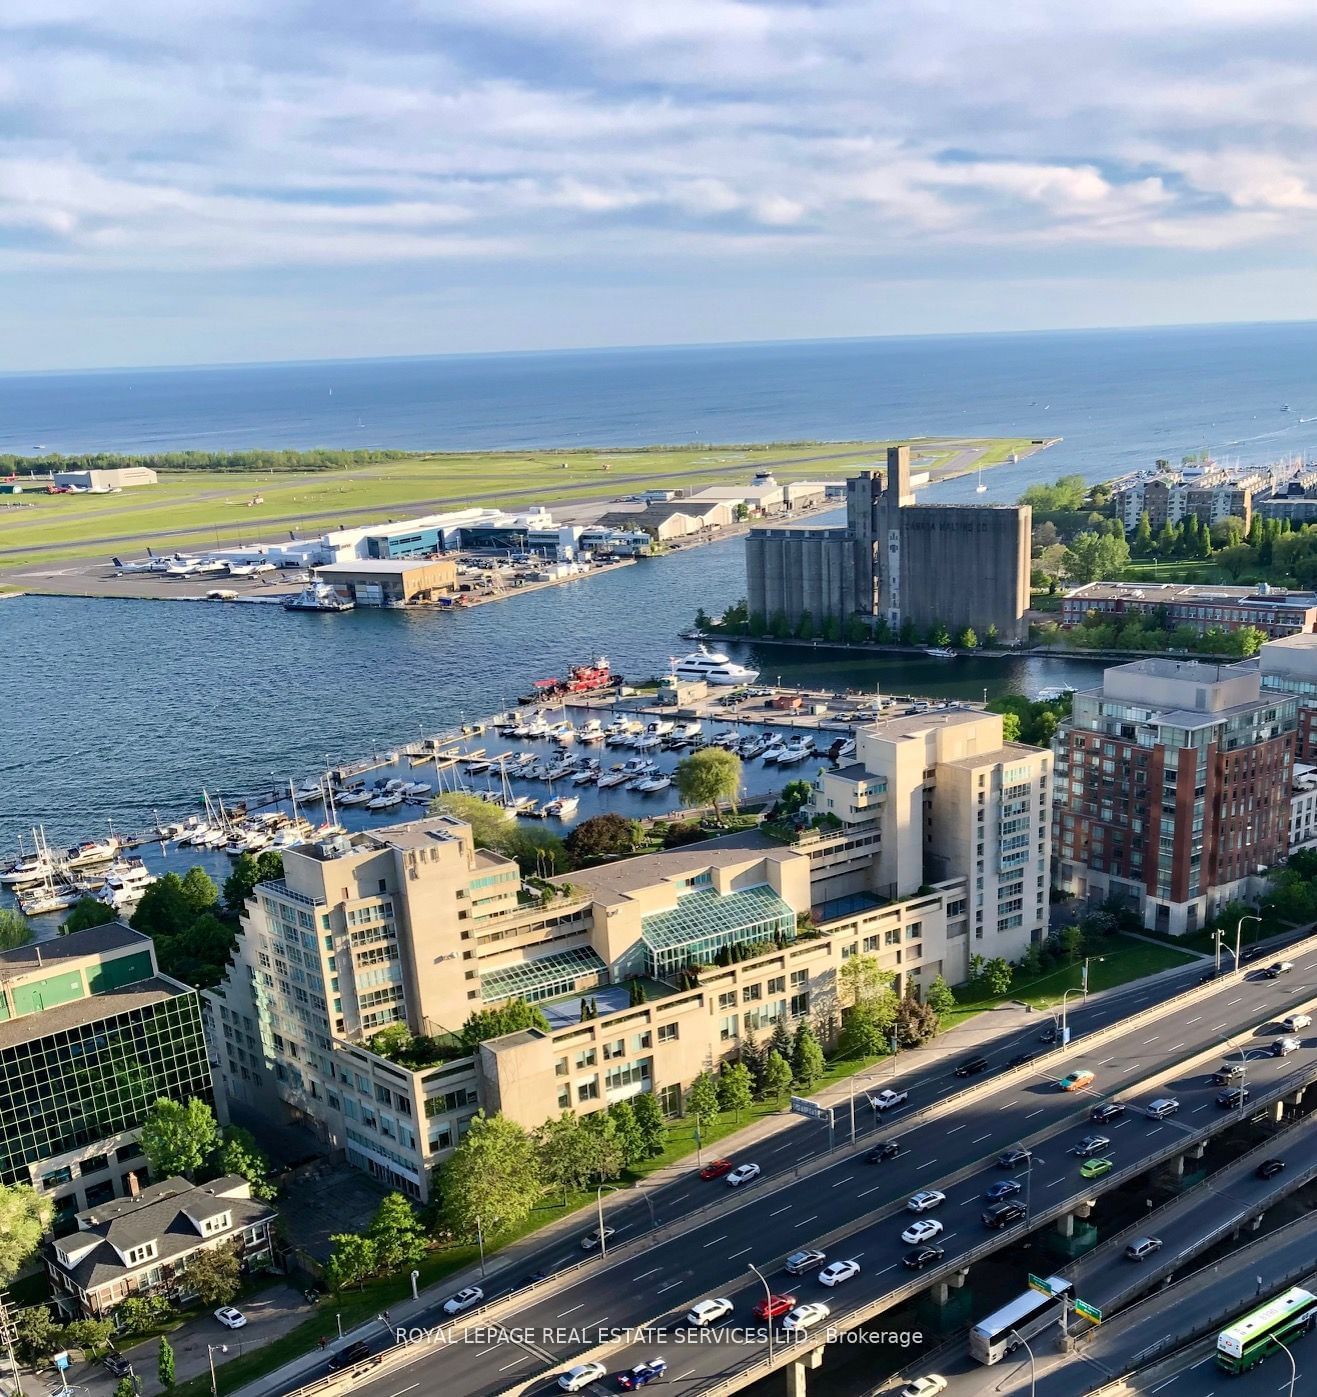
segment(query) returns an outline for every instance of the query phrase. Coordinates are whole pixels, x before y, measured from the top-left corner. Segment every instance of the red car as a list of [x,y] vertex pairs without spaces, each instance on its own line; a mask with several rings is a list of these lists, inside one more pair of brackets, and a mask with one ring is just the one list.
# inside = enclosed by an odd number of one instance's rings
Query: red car
[[712,1162],[700,1170],[700,1177],[704,1180],[712,1180],[727,1175],[734,1167],[734,1161],[727,1159],[719,1159]]
[[796,1298],[792,1296],[783,1296],[774,1294],[769,1298],[760,1301],[754,1308],[753,1313],[759,1320],[768,1320],[775,1319],[784,1315],[796,1307]]

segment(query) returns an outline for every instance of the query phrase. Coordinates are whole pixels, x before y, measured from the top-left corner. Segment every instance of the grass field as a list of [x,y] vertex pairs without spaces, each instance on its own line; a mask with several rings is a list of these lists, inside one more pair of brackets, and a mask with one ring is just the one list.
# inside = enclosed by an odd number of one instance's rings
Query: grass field
[[[770,469],[782,480],[842,476],[882,461],[887,442],[840,442],[717,447],[660,447],[640,449],[510,453],[442,454],[338,469],[301,472],[249,472],[191,471],[162,473],[158,485],[111,495],[47,495],[30,491],[5,503],[22,507],[0,508],[0,567],[105,555],[149,543],[195,549],[259,541],[294,531],[305,534],[468,505],[519,505],[606,500],[655,486],[696,488],[713,483],[747,481],[754,470]],[[969,451],[985,468],[1033,449],[1027,440],[932,440],[915,445],[916,468],[944,477],[962,473]]]

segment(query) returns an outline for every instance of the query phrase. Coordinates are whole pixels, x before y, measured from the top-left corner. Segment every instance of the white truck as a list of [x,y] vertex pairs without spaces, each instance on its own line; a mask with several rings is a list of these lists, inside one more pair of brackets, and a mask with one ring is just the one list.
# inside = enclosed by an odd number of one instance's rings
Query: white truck
[[887,1088],[876,1094],[869,1095],[868,1099],[873,1109],[877,1112],[884,1112],[904,1104],[908,1101],[909,1091]]

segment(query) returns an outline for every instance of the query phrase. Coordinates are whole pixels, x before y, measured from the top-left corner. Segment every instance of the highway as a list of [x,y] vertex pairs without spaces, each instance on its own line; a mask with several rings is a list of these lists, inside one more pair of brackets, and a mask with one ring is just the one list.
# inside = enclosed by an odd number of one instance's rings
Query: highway
[[[882,1138],[898,1138],[902,1153],[888,1164],[864,1165],[864,1146],[837,1148],[834,1162],[804,1180],[785,1180],[802,1151],[800,1131],[765,1143],[765,1178],[740,1190],[696,1179],[671,1191],[660,1218],[676,1203],[694,1204],[724,1191],[728,1206],[713,1211],[698,1229],[596,1264],[497,1317],[516,1337],[470,1331],[427,1351],[423,1360],[353,1390],[390,1397],[400,1389],[488,1395],[563,1366],[596,1343],[598,1331],[673,1322],[698,1297],[725,1294],[736,1303],[736,1318],[745,1320],[761,1292],[746,1284],[750,1262],[762,1267],[774,1287],[812,1300],[827,1294],[812,1275],[787,1286],[781,1263],[789,1252],[839,1228],[858,1229],[832,1256],[858,1258],[862,1273],[829,1297],[837,1317],[873,1301],[907,1279],[899,1233],[909,1218],[889,1216],[915,1188],[933,1186],[969,1168],[974,1176],[947,1186],[948,1201],[933,1215],[943,1222],[948,1262],[987,1237],[978,1215],[986,1184],[1009,1176],[990,1163],[1001,1148],[1054,1127],[1061,1132],[1040,1149],[1026,1186],[1035,1211],[1081,1187],[1078,1161],[1064,1152],[1090,1129],[1086,1111],[1102,1095],[1146,1079],[1166,1061],[1183,1060],[1241,1033],[1247,1035],[1316,992],[1317,958],[1307,943],[1296,954],[1296,972],[1271,982],[1252,975],[1224,981],[1172,1019],[1134,1026],[1085,1053],[1083,1039],[1017,1073],[951,1114],[903,1129],[899,1117],[883,1123]],[[1111,1156],[1119,1168],[1191,1131],[1216,1109],[1202,1070],[1160,1088],[1183,1101],[1181,1117],[1160,1123],[1132,1113],[1101,1130],[1112,1138]],[[693,1391],[763,1355],[766,1340],[679,1344],[670,1334],[668,1386]],[[1317,1039],[1306,1038],[1303,1050],[1285,1059],[1259,1058],[1249,1064],[1249,1079],[1258,1088],[1314,1061]],[[1081,1033],[1139,1007],[1138,998],[1166,997],[1166,988],[1145,986],[1143,995],[1072,1015],[1071,1026]],[[913,1086],[910,1111],[963,1086],[944,1060],[941,1074]],[[1054,1080],[1075,1065],[1097,1072],[1093,1095],[1059,1093]],[[608,1357],[613,1373],[653,1353],[649,1343]],[[612,1225],[641,1226],[635,1205],[610,1217]],[[1019,1042],[996,1050],[996,1063],[1021,1050]],[[555,1267],[577,1259],[559,1251],[549,1259]],[[812,1139],[826,1141],[826,1129],[815,1127]]]

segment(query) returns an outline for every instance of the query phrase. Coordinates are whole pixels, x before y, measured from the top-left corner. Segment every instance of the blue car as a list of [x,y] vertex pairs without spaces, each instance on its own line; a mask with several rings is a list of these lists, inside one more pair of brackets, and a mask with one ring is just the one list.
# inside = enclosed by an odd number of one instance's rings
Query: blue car
[[617,1379],[618,1388],[622,1391],[633,1391],[661,1378],[666,1372],[666,1361],[660,1357],[636,1365],[630,1370],[619,1375]]
[[993,1184],[985,1192],[985,1198],[991,1202],[999,1201],[1020,1192],[1022,1187],[1019,1181],[1013,1180],[1004,1180]]

